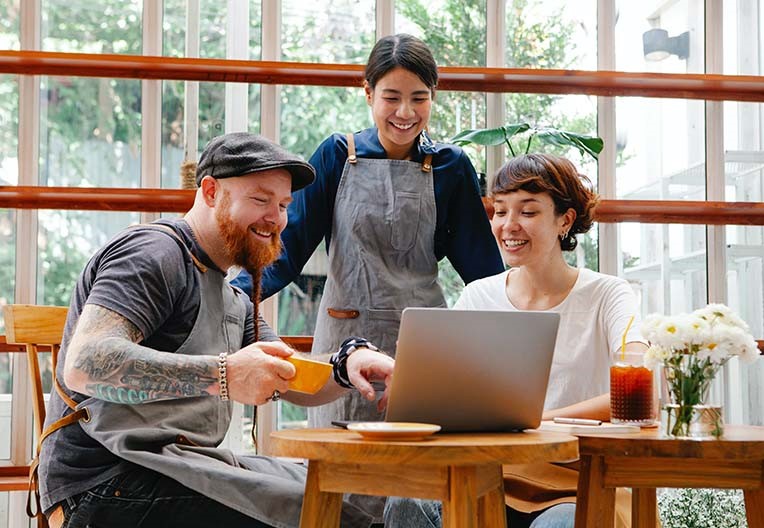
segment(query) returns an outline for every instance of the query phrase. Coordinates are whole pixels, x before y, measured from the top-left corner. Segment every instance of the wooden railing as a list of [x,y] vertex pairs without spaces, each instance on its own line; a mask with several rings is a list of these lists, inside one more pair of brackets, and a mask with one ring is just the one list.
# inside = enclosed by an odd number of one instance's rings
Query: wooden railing
[[[111,78],[149,79],[324,86],[362,86],[363,66],[359,65],[213,59],[26,51],[0,51],[0,73]],[[516,93],[572,94],[748,101],[764,101],[761,76],[600,71],[466,67],[440,67],[438,90]]]
[[[194,191],[176,189],[98,188],[25,186],[0,186],[0,208],[113,211],[152,212],[187,212],[193,203]],[[764,225],[764,203],[756,202],[663,201],[633,200],[603,200],[595,212],[595,220],[606,223],[625,222],[726,225]],[[491,199],[485,199],[484,204],[489,215],[492,216]]]

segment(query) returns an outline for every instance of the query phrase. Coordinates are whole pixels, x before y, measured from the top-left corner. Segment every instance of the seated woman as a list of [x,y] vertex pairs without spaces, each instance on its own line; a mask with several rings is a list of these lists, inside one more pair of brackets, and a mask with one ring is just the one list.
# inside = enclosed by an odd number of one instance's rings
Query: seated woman
[[[622,337],[631,317],[638,314],[637,299],[627,282],[619,278],[569,266],[563,256],[563,251],[571,251],[578,245],[575,235],[588,232],[593,222],[593,211],[599,199],[586,176],[579,175],[573,164],[565,158],[542,154],[530,154],[511,159],[498,171],[492,186],[495,212],[491,223],[493,232],[509,269],[501,274],[475,281],[466,287],[454,308],[482,310],[526,310],[558,312],[560,322],[542,419],[573,417],[609,420],[609,364],[611,355],[620,350]],[[574,468],[551,464],[505,465],[504,472],[508,520],[511,527],[574,527],[577,472]],[[386,508],[386,526],[440,526],[440,503],[391,497]],[[644,351],[647,347],[638,332],[639,324],[633,324],[626,338],[626,350]],[[628,503],[626,499],[625,508],[618,508],[618,526],[628,526]]]

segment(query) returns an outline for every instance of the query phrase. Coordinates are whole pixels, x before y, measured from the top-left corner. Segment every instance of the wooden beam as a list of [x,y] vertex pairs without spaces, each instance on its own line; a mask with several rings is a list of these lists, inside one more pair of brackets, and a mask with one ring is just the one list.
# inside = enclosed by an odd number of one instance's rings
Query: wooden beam
[[[100,54],[92,54],[28,51],[0,51],[0,73],[28,75],[76,76],[110,78],[154,79],[322,86],[362,86],[363,65],[281,62]],[[694,74],[567,70],[455,67],[441,67],[438,88],[442,90],[514,93],[580,94],[604,96],[625,96],[764,102],[764,77],[749,75]]]
[[193,203],[195,190],[143,188],[101,188],[26,186],[0,186],[0,208],[112,211],[153,212],[187,212]]
[[[0,186],[0,209],[40,209],[156,212],[187,212],[192,205],[195,191],[175,189],[51,187],[41,186]],[[595,220],[604,223],[628,222],[713,225],[764,225],[764,203],[756,202],[659,201],[654,200],[602,200],[595,212]],[[493,210],[489,199],[484,199],[484,204],[490,216]]]

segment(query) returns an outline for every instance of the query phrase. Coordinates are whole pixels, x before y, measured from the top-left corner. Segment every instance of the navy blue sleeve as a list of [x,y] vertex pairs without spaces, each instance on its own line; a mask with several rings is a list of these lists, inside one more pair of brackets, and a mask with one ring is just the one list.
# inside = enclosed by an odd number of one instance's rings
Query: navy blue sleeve
[[481,200],[477,175],[473,166],[464,152],[462,152],[454,169],[458,174],[457,182],[449,200],[446,223],[447,228],[446,255],[454,268],[467,285],[474,280],[501,273],[505,268],[497,244],[491,231],[490,224]]
[[328,247],[335,198],[344,162],[347,156],[346,145],[343,158],[339,135],[335,134],[324,141],[310,158],[309,163],[316,169],[316,179],[312,184],[293,194],[293,200],[288,208],[288,225],[282,233],[281,238],[283,248],[280,257],[263,272],[261,298],[265,299],[281,290],[298,276],[322,239],[326,236]]
[[252,292],[252,277],[247,271],[243,270],[234,278],[230,282],[232,285],[239,288],[246,294],[248,298],[251,298]]

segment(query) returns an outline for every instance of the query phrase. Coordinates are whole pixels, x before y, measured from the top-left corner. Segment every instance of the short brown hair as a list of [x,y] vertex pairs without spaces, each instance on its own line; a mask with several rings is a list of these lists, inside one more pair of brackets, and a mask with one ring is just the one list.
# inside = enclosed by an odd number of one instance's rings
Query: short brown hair
[[573,164],[567,158],[546,154],[525,154],[511,159],[500,168],[496,174],[491,187],[491,194],[504,194],[522,190],[532,193],[547,193],[553,199],[556,214],[561,215],[571,208],[576,211],[576,218],[568,233],[560,242],[562,250],[567,251],[575,249],[577,245],[576,234],[588,232],[592,225],[594,210],[599,201],[599,196],[594,190],[589,178],[579,173]]

